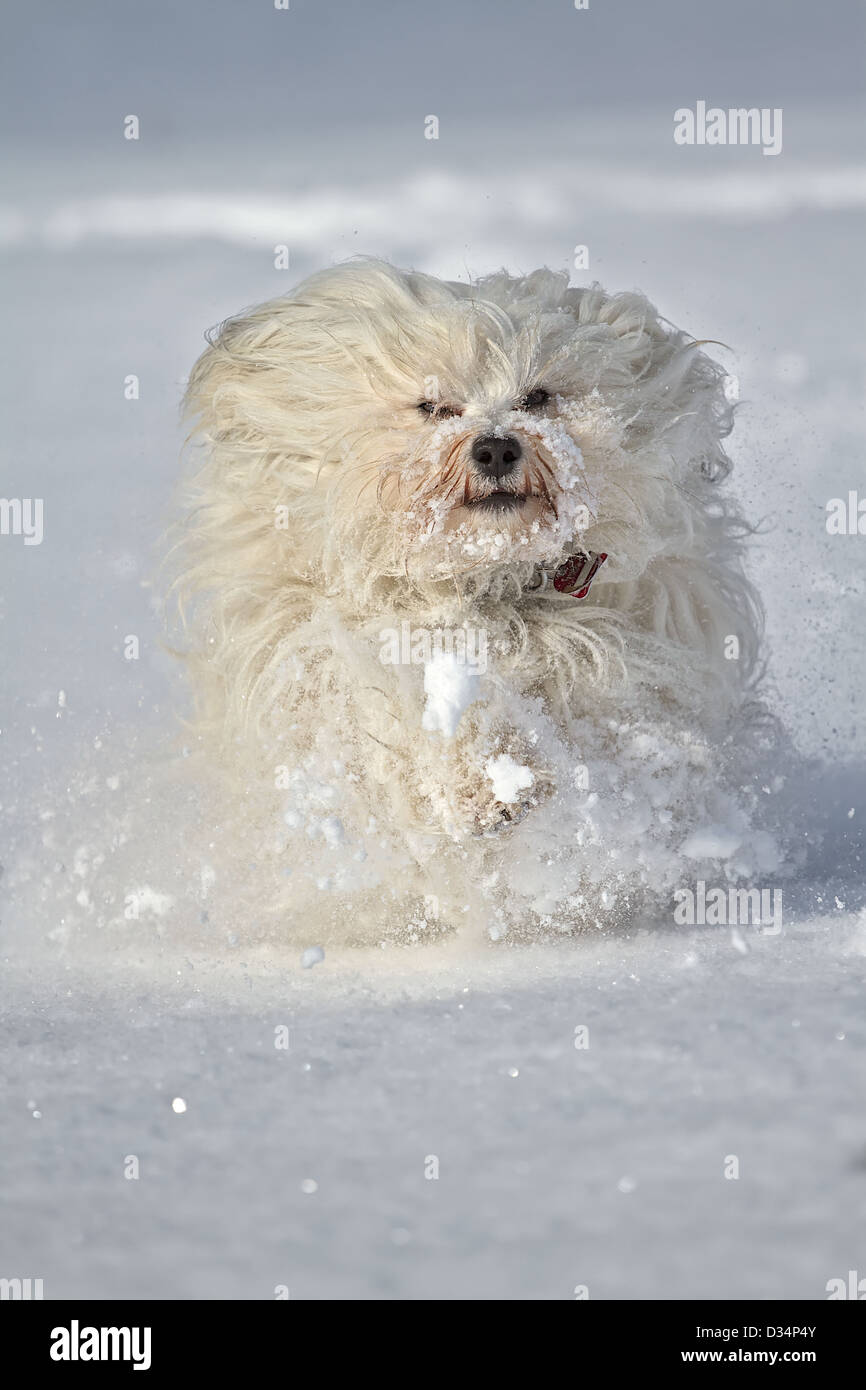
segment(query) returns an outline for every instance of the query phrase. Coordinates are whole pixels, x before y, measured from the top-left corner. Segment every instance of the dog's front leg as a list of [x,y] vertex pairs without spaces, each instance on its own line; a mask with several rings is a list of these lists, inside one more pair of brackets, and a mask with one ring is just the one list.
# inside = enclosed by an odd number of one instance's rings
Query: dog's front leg
[[550,772],[541,767],[537,748],[531,736],[519,730],[468,712],[456,737],[428,743],[425,752],[421,789],[436,821],[454,839],[495,835],[514,827],[550,794],[554,783]]

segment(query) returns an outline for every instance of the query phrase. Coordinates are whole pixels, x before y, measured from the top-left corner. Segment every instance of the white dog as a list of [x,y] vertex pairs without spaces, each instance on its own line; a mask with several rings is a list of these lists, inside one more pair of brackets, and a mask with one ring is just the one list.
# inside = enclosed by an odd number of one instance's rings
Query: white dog
[[638,294],[568,288],[567,276],[543,270],[460,285],[362,260],[318,273],[287,295],[229,319],[191,372],[187,401],[207,451],[186,525],[179,593],[199,616],[191,659],[203,739],[216,733],[233,759],[255,813],[268,882],[289,882],[294,907],[324,892],[333,924],[364,914],[373,932],[479,920],[495,938],[516,925],[580,925],[682,881],[684,858],[735,878],[775,861],[769,838],[751,829],[748,804],[726,786],[728,749],[744,737],[746,700],[756,681],[761,611],[741,565],[747,525],[722,485],[730,467],[721,444],[733,424],[722,370]]

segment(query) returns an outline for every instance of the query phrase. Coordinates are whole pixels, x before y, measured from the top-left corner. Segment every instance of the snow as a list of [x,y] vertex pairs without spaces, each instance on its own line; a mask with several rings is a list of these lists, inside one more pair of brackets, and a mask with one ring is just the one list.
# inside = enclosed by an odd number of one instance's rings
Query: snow
[[422,718],[423,729],[440,733],[447,738],[454,738],[464,710],[477,699],[479,683],[477,674],[461,657],[457,651],[434,650],[424,667],[424,687],[426,702]]
[[144,914],[150,914],[156,917],[163,917],[170,911],[173,905],[173,899],[170,894],[160,893],[149,886],[145,885],[131,891],[126,898],[127,911],[130,918],[137,920]]
[[325,960],[325,953],[322,947],[318,946],[314,946],[304,950],[301,959],[302,968],[310,969]]
[[741,834],[721,826],[700,827],[683,842],[680,850],[681,854],[690,859],[702,860],[711,858],[730,859],[740,847],[742,840]]
[[[329,151],[313,151],[304,179],[228,151],[171,165],[143,143],[134,166],[82,157],[34,177],[12,171],[2,229],[10,264],[4,494],[45,498],[43,543],[0,537],[4,574],[2,959],[0,1201],[4,1277],[44,1277],[46,1297],[269,1298],[284,1284],[295,1298],[569,1298],[583,1284],[594,1298],[823,1298],[827,1281],[862,1266],[866,917],[862,615],[864,540],[827,534],[824,508],[862,478],[860,258],[856,219],[864,203],[864,175],[846,145],[857,122],[833,125],[833,157],[797,146],[797,120],[786,111],[786,152],[757,166],[690,150],[642,158],[647,125],[615,130],[599,154],[565,149],[562,125],[540,123],[497,151],[469,128],[419,173],[416,150],[365,154],[363,171],[325,177]],[[576,241],[590,245],[591,269],[575,278],[646,290],[675,323],[733,346],[720,350],[742,403],[731,444],[737,484],[753,516],[770,518],[754,545],[754,572],[767,604],[772,701],[795,745],[756,791],[795,832],[778,935],[749,925],[677,926],[669,910],[573,938],[516,942],[499,928],[493,909],[501,884],[478,876],[465,907],[490,909],[490,932],[437,933],[447,882],[419,904],[412,945],[332,946],[338,928],[353,926],[340,885],[360,878],[384,898],[401,865],[362,852],[349,820],[347,777],[316,754],[287,787],[277,826],[289,894],[309,875],[320,886],[318,915],[290,906],[292,932],[252,912],[247,891],[256,857],[222,853],[244,811],[243,797],[204,794],[180,724],[187,697],[162,637],[152,558],[178,467],[177,398],[205,327],[333,259],[366,250],[445,275],[568,262]],[[772,845],[721,811],[678,839],[652,802],[654,782],[686,774],[675,750],[636,731],[623,764],[570,769],[588,872],[606,882],[610,844],[669,883],[692,883],[708,858],[748,864],[779,887]],[[448,740],[475,696],[479,674],[444,651],[425,665],[426,731]],[[528,861],[503,868],[541,910],[558,872],[545,830]],[[495,759],[496,794],[523,791],[520,762]],[[629,804],[599,794],[615,775],[634,792]],[[273,270],[274,242],[291,242],[290,275]],[[140,400],[123,399],[126,373],[140,376]],[[126,635],[138,635],[140,659],[124,658]],[[140,1178],[125,1178],[126,1156],[139,1157]]]
[[496,800],[510,805],[518,800],[520,791],[527,789],[533,785],[534,776],[530,769],[520,765],[508,754],[502,754],[486,762],[485,770],[492,783]]
[[[347,223],[357,228],[361,245],[381,245],[399,224],[406,240],[428,255],[440,253],[442,225],[430,215],[433,209],[461,207],[461,229],[476,243],[490,233],[487,211],[474,196],[475,175],[452,172],[414,173],[389,180],[371,179],[359,208],[355,191],[346,187],[327,187],[286,197],[235,196],[148,192],[119,197],[88,196],[67,198],[45,208],[8,204],[0,221],[0,245],[58,247],[68,251],[97,244],[161,242],[183,246],[197,240],[246,249],[287,243],[294,254],[317,257],[322,243],[343,237]],[[670,171],[653,176],[635,162],[574,161],[521,174],[493,165],[484,180],[492,201],[506,202],[516,235],[522,242],[537,229],[537,208],[546,208],[546,220],[570,218],[574,206],[584,202],[586,181],[592,180],[595,207],[605,212],[641,216],[683,216],[714,223],[747,219],[766,224],[798,213],[859,211],[866,207],[866,175],[842,162],[823,168],[818,162],[781,164],[770,179],[762,167],[734,171],[725,169],[685,179]]]
[[[857,1216],[862,1200],[863,918],[833,912],[793,922],[779,938],[747,933],[748,955],[732,946],[727,930],[644,929],[632,935],[509,950],[434,947],[352,954],[308,972],[284,959],[243,954],[233,968],[212,958],[156,961],[144,952],[135,966],[88,980],[71,968],[54,979],[7,971],[2,1038],[20,1060],[4,1080],[4,1261],[46,1277],[46,1297],[270,1297],[281,1282],[298,1298],[570,1298],[575,1284],[588,1283],[591,1298],[822,1297],[826,1280],[863,1265]],[[188,1104],[182,1127],[163,1118],[178,1090]],[[140,1180],[124,1181],[122,1164],[129,1153],[140,1159]],[[291,1026],[289,1051],[273,1047],[277,1024]],[[723,1178],[726,1156],[739,1157],[740,1179]],[[37,1098],[43,1120],[34,1128],[25,1097]],[[588,1048],[573,1046],[578,1024],[589,1028]],[[439,1159],[438,1180],[423,1176],[430,1155]],[[319,1188],[313,1198],[300,1188],[311,1176]]]

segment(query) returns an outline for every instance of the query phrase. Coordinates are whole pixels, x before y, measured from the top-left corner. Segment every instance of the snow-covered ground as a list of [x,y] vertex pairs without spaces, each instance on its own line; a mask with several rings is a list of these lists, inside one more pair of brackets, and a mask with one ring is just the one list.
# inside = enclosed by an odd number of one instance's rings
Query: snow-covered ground
[[[661,150],[651,125],[586,130],[567,159],[560,126],[408,145],[373,131],[356,148],[310,149],[291,171],[220,148],[168,160],[144,147],[100,160],[14,171],[0,225],[8,281],[2,495],[45,499],[43,544],[2,536],[3,959],[0,1277],[43,1277],[46,1296],[270,1298],[279,1284],[299,1298],[570,1298],[584,1284],[593,1298],[822,1297],[827,1280],[864,1266],[866,910],[863,686],[866,537],[827,535],[825,503],[863,485],[862,173],[847,150],[845,119],[791,120],[784,152]],[[765,530],[755,543],[754,571],[768,604],[772,698],[799,750],[778,772],[805,857],[796,879],[785,882],[782,933],[648,921],[633,929],[532,946],[453,938],[437,945],[326,951],[324,961],[302,968],[302,949],[318,945],[315,922],[290,922],[274,944],[248,946],[239,907],[245,886],[205,860],[194,788],[177,792],[169,819],[161,780],[178,757],[185,692],[161,641],[152,562],[178,470],[180,389],[206,327],[335,258],[366,251],[443,274],[571,265],[575,245],[588,245],[591,265],[574,279],[644,289],[671,319],[699,337],[716,339],[744,400],[732,444],[737,486]],[[99,856],[112,857],[122,836],[144,912],[125,932],[81,932]],[[198,936],[173,931],[171,896],[177,882],[199,883],[208,900]],[[273,269],[276,243],[290,245],[291,270]],[[140,660],[123,659],[127,635],[139,637]],[[140,379],[140,399],[123,397],[130,373]]]
[[[737,948],[726,931],[647,930],[636,936],[466,954],[430,951],[364,954],[299,970],[296,955],[212,962],[181,958],[154,963],[146,950],[124,971],[37,981],[11,973],[4,1012],[3,1267],[45,1279],[46,1296],[270,1298],[279,1284],[299,1298],[571,1298],[576,1285],[588,1285],[590,1298],[822,1297],[827,1280],[861,1267],[866,1140],[863,1118],[863,983],[866,923],[833,913],[790,923],[781,937],[756,936]],[[138,1181],[123,1177],[128,1155],[139,1159]],[[739,1160],[739,1179],[724,1177],[732,1156]],[[282,1027],[288,1028],[288,1051],[274,1046]]]

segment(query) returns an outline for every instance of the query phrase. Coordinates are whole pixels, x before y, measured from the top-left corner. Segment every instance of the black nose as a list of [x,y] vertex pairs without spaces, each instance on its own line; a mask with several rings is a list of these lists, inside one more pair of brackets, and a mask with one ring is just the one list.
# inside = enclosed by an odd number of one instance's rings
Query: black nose
[[490,436],[476,438],[471,449],[471,456],[481,474],[499,480],[512,472],[521,456],[522,451],[519,441],[512,436],[500,437]]

